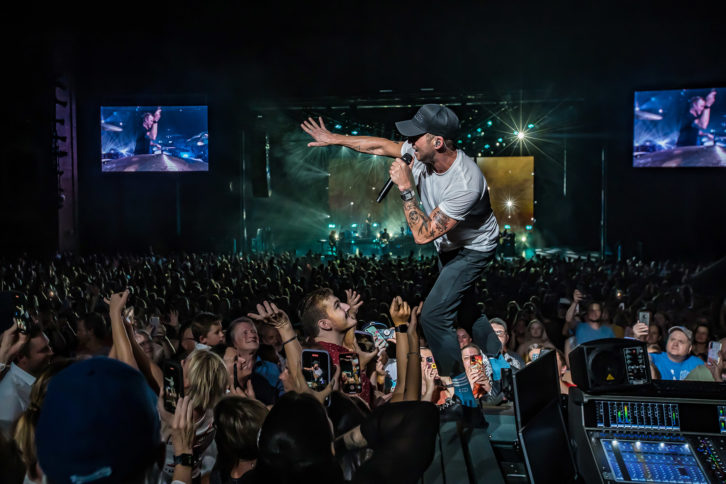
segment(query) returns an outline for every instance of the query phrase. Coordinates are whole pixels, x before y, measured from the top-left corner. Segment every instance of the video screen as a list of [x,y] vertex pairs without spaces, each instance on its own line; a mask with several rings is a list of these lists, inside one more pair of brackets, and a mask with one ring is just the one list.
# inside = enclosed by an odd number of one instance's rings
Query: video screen
[[637,168],[642,167],[726,167],[726,88],[693,89],[642,91],[635,92],[634,101],[633,166]]
[[102,172],[208,172],[208,106],[102,106],[100,111],[101,123],[101,156]]

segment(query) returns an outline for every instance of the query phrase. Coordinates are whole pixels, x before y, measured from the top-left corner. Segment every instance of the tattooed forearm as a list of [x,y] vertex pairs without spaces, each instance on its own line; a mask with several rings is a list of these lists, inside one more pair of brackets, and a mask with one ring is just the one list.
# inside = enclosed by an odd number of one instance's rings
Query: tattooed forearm
[[443,235],[453,228],[457,222],[437,208],[432,212],[431,216],[426,215],[424,211],[420,208],[418,197],[404,202],[404,213],[415,240],[418,244],[425,244]]
[[448,225],[451,220],[447,215],[440,211],[438,211],[434,216],[434,221],[436,229],[442,233],[446,231]]

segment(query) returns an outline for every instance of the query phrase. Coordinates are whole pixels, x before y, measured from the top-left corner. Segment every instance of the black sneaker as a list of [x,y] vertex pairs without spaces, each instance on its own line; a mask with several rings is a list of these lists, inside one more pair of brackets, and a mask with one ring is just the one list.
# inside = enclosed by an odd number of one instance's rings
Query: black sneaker
[[440,423],[450,422],[455,421],[461,421],[463,418],[463,407],[458,399],[447,398],[443,404],[437,406],[439,410],[440,419]]

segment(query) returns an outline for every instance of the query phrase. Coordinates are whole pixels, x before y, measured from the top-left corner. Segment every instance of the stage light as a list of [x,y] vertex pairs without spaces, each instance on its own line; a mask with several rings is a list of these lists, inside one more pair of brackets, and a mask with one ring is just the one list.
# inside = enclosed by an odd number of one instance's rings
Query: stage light
[[352,224],[351,227],[353,228],[357,228],[357,224]]
[[503,138],[499,138],[496,140],[500,143],[503,142]]
[[477,132],[480,133],[482,132],[482,128],[477,128]]
[[354,202],[350,202],[350,205],[353,206],[354,204]]
[[471,134],[467,134],[467,138],[471,138]]
[[377,223],[373,223],[373,225],[372,225],[374,228],[379,226],[379,224]]
[[528,130],[529,129],[533,129],[535,126],[535,125],[531,123],[527,125]]
[[520,131],[517,135],[517,137],[519,140],[523,140],[525,137],[525,133],[521,132]]
[[511,200],[507,200],[506,202],[506,206],[509,208],[512,208],[514,204],[515,203]]
[[338,124],[337,123],[334,127],[334,129],[342,129],[342,125]]
[[457,143],[460,144],[462,143],[462,140],[457,140]]
[[488,126],[492,126],[493,122],[490,120],[488,120],[487,123]]
[[505,224],[504,227],[505,230],[510,230],[511,228],[512,227],[508,224]]
[[522,236],[521,239],[522,242],[526,242],[527,240],[526,234],[525,236]]
[[489,144],[485,144],[484,147],[485,149],[489,149],[490,147],[490,145]]
[[525,228],[526,230],[531,231],[533,227],[531,226],[533,225],[526,225]]
[[356,135],[358,135],[358,131],[355,130],[350,133],[355,136]]
[[328,228],[333,229],[337,226],[334,224],[328,224]]

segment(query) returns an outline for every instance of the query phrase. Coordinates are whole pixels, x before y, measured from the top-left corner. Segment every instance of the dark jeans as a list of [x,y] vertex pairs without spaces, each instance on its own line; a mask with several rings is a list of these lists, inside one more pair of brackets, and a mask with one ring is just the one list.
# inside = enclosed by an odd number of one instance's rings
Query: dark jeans
[[474,342],[488,355],[494,355],[501,349],[501,343],[492,329],[487,318],[478,310],[473,292],[475,283],[480,277],[495,255],[495,251],[482,252],[465,249],[460,249],[439,254],[439,265],[440,273],[423,306],[421,318],[421,324],[428,344],[433,354],[440,376],[454,376],[463,372],[464,368],[454,325],[454,321],[469,332]]

